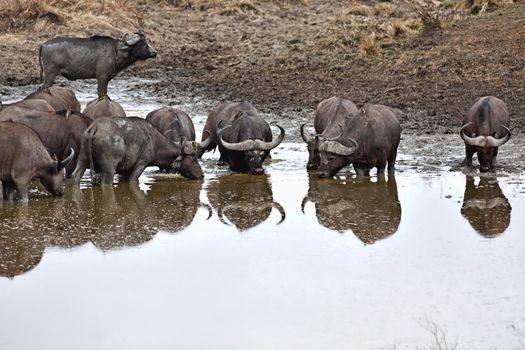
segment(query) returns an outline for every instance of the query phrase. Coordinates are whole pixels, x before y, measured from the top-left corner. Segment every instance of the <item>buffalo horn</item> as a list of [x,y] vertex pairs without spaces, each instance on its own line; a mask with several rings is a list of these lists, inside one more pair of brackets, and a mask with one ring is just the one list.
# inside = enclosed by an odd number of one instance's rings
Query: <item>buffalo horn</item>
[[261,140],[255,140],[256,149],[266,151],[266,150],[270,150],[276,147],[283,141],[285,134],[285,133],[284,129],[280,126],[276,124],[276,126],[280,129],[280,133],[278,137],[272,141],[270,142],[265,142]]
[[127,41],[126,40],[126,45],[128,46],[132,46],[136,44],[141,38],[142,37],[139,36],[135,37]]
[[69,156],[63,160],[59,162],[58,167],[60,169],[64,168],[73,160],[75,153],[73,148],[70,148],[71,151]]
[[235,143],[231,143],[224,141],[222,137],[222,133],[228,128],[232,126],[231,125],[227,125],[227,126],[223,128],[218,131],[218,135],[220,142],[222,146],[229,150],[236,151],[245,151],[254,150],[255,148],[255,141],[253,140],[246,140],[241,142]]
[[472,123],[467,123],[461,128],[460,133],[461,137],[467,145],[485,148],[486,147],[498,147],[502,145],[507,142],[510,138],[511,134],[510,130],[506,127],[502,125],[499,126],[503,127],[507,131],[507,135],[505,137],[498,139],[491,136],[483,136],[483,135],[471,138],[465,134],[464,129]]
[[197,143],[198,148],[203,149],[207,148],[211,143],[212,141],[211,137],[211,133],[207,130],[204,130],[203,133],[207,133],[208,135],[208,137],[204,140],[200,142]]
[[340,129],[340,134],[335,137],[328,138],[324,138],[323,142],[324,141],[334,141],[338,140],[342,135],[343,137],[344,131],[344,129],[342,124],[338,124],[338,125]]
[[464,125],[463,126],[460,131],[460,135],[461,137],[467,145],[481,147],[486,147],[486,141],[487,141],[485,136],[479,136],[472,138],[466,135],[464,131],[465,128],[471,124],[472,123],[468,123]]
[[499,125],[507,131],[507,135],[502,138],[495,138],[491,136],[488,136],[487,139],[487,146],[490,147],[497,147],[501,146],[507,142],[510,139],[511,135],[510,129],[502,125]]
[[300,128],[301,136],[304,142],[309,143],[313,141],[314,139],[314,137],[311,137],[307,135],[304,129],[305,129],[306,124],[302,124]]
[[344,145],[339,142],[335,141],[327,141],[322,143],[319,149],[321,151],[323,151],[331,153],[342,156],[349,156],[353,154],[356,150],[358,146],[357,142],[353,139],[349,139],[349,141],[353,143],[353,146],[349,147]]

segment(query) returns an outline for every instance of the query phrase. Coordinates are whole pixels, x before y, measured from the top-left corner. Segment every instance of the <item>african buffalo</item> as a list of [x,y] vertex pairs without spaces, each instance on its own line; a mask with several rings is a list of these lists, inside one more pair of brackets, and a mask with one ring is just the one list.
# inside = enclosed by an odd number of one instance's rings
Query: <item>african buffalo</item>
[[45,100],[41,99],[31,99],[29,100],[23,100],[8,104],[2,104],[0,100],[0,115],[9,108],[16,108],[21,109],[34,110],[46,112],[52,112],[56,110]]
[[461,214],[467,219],[469,223],[478,233],[487,238],[492,238],[504,232],[509,226],[511,219],[511,205],[501,189],[499,185],[496,177],[481,176],[478,184],[476,186],[474,177],[470,176],[466,176],[466,182],[463,203],[461,210]]
[[89,117],[94,120],[103,117],[126,117],[126,113],[120,104],[114,101],[110,100],[107,96],[102,96],[104,97],[90,101],[85,108],[83,113]]
[[56,76],[60,74],[70,80],[96,78],[98,85],[98,98],[107,95],[107,88],[109,81],[115,77],[118,73],[138,60],[144,60],[156,56],[156,51],[148,44],[144,33],[140,30],[136,36],[128,40],[124,37],[120,39],[104,36],[95,36],[88,38],[58,37],[50,40],[41,45],[39,53],[39,58],[41,69],[41,81],[43,81],[42,90],[52,86]]
[[301,209],[304,213],[307,202],[313,202],[315,209],[315,214],[319,223],[326,228],[342,233],[351,230],[358,239],[366,244],[370,244],[394,234],[398,230],[401,220],[402,209],[398,194],[396,179],[394,175],[389,175],[388,179],[379,176],[376,182],[372,182],[370,177],[358,177],[350,179],[330,181],[323,181],[309,173],[309,190],[301,204]]
[[282,206],[273,199],[273,195],[268,175],[264,175],[253,178],[252,176],[245,174],[234,174],[227,176],[221,176],[207,186],[207,197],[213,209],[217,211],[218,218],[223,224],[228,225],[233,224],[238,231],[246,231],[256,226],[261,224],[269,218],[274,208],[280,213],[280,218],[277,224],[281,223],[286,219],[286,214]]
[[198,179],[203,177],[202,169],[194,157],[188,157],[185,152],[188,146],[185,142],[178,144],[172,143],[148,122],[144,118],[132,117],[125,118],[115,117],[99,118],[85,131],[76,168],[73,175],[76,184],[78,184],[88,166],[93,172],[102,173],[102,185],[113,185],[113,177],[115,173],[120,174],[122,181],[138,181],[139,177],[147,166],[168,167],[172,166],[179,170],[183,176],[194,179]]
[[[280,130],[280,134],[274,141],[269,124],[260,116],[257,111],[250,103],[246,102],[234,102],[221,104],[210,113],[205,124],[202,140],[207,142],[207,146],[199,150],[199,158],[206,151],[213,149],[218,145],[222,160],[226,162],[232,171],[249,172],[259,175],[264,173],[262,166],[263,161],[268,157],[270,150],[276,147],[282,142],[285,133],[283,128],[278,125],[276,125]],[[209,137],[211,140],[207,141]]]
[[340,125],[340,135],[330,140],[323,141],[319,146],[320,160],[320,165],[317,173],[319,177],[332,177],[346,165],[352,164],[358,176],[364,175],[368,176],[371,169],[376,166],[378,175],[383,174],[388,161],[388,172],[393,174],[395,167],[395,162],[397,155],[397,150],[400,140],[401,128],[394,112],[391,108],[383,105],[365,104],[359,111],[357,115],[348,118],[344,126]]
[[[91,119],[86,116],[79,113],[67,111],[55,112],[44,112],[24,110],[22,114],[9,112],[17,112],[11,108],[5,111],[6,113],[0,116],[0,121],[10,121],[20,123],[29,127],[37,133],[50,155],[54,156],[59,160],[65,159],[70,154],[70,149],[74,149],[75,155],[79,154],[82,137],[84,132],[91,123]],[[69,162],[65,170],[68,179],[75,168],[78,156],[74,156],[71,162]]]
[[318,168],[320,160],[319,155],[319,147],[320,143],[340,135],[340,125],[346,124],[346,119],[350,116],[358,113],[358,109],[354,103],[349,100],[334,96],[320,102],[316,108],[314,120],[314,127],[316,135],[312,136],[308,136],[304,130],[306,124],[302,124],[300,129],[302,138],[307,144],[307,148],[309,153],[309,157],[307,165],[307,170],[314,170]]
[[462,127],[460,133],[461,137],[465,143],[466,157],[461,165],[472,166],[472,160],[474,153],[476,153],[480,164],[480,172],[494,171],[496,167],[496,159],[499,147],[506,143],[511,138],[511,133],[509,129],[510,121],[509,112],[505,102],[493,96],[487,96],[479,99],[469,110],[462,120]]
[[3,193],[4,200],[13,200],[16,189],[23,201],[28,202],[28,186],[33,178],[38,178],[44,187],[53,195],[63,195],[63,168],[74,158],[74,152],[72,148],[68,157],[61,161],[57,161],[51,158],[48,152],[42,143],[38,134],[26,126],[18,123],[8,122],[0,122],[0,171],[0,179],[2,183]]
[[[188,156],[197,157],[198,150],[207,147],[211,141],[211,138],[201,143],[195,142],[195,130],[194,125],[190,117],[184,111],[168,107],[164,107],[148,113],[146,118],[151,124],[171,141],[176,143],[185,142],[187,145],[185,152]],[[174,170],[169,168],[159,168],[162,170]],[[196,158],[194,162],[198,162]]]
[[67,110],[68,109],[75,112],[80,112],[81,108],[80,104],[73,90],[67,88],[54,86],[44,90],[39,90],[28,95],[24,100],[29,100],[36,99],[45,100],[52,106],[55,111]]

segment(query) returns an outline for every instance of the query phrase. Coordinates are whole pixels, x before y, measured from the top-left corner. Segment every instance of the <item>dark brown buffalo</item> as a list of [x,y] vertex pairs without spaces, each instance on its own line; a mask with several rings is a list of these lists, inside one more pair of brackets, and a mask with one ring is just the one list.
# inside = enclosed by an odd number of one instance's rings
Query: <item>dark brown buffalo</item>
[[204,131],[202,137],[203,142],[210,138],[206,147],[199,150],[199,158],[206,151],[213,149],[218,145],[222,160],[227,163],[232,171],[249,172],[253,174],[260,175],[264,173],[262,166],[263,161],[268,157],[270,150],[278,146],[284,138],[284,129],[278,125],[276,125],[280,130],[280,134],[274,141],[269,124],[260,116],[255,108],[248,102],[234,102],[221,104],[212,111],[208,117],[204,127]]
[[461,213],[475,230],[483,236],[488,238],[492,238],[504,232],[509,226],[511,219],[511,205],[499,186],[497,178],[493,177],[481,176],[478,185],[476,185],[474,177],[470,176],[466,176],[466,185]]
[[73,174],[76,184],[80,183],[81,178],[88,167],[93,171],[102,174],[102,185],[112,185],[115,172],[120,175],[121,180],[128,181],[138,181],[139,177],[147,166],[172,167],[179,169],[183,176],[194,179],[203,178],[202,170],[195,158],[185,156],[184,150],[188,146],[184,144],[173,144],[146,120],[142,118],[134,117],[123,118],[117,117],[96,119],[85,132],[76,168]]
[[511,133],[509,129],[510,123],[510,118],[507,106],[502,100],[492,96],[487,96],[479,99],[469,110],[462,120],[462,127],[460,133],[461,137],[465,143],[466,149],[466,158],[462,164],[471,167],[473,155],[476,153],[480,164],[480,172],[494,171],[496,167],[496,159],[499,147],[506,143],[511,138]]
[[3,195],[4,200],[13,200],[16,189],[23,201],[28,201],[28,186],[33,178],[38,178],[44,187],[53,195],[63,195],[63,179],[64,175],[63,168],[74,158],[74,151],[71,149],[68,157],[62,161],[53,160],[46,149],[37,133],[28,127],[19,123],[5,122],[0,122],[0,179],[2,183]]
[[397,231],[401,221],[401,204],[398,197],[396,178],[390,174],[387,179],[383,177],[378,177],[377,182],[372,182],[370,177],[361,177],[349,179],[342,181],[323,181],[313,175],[309,175],[309,188],[307,196],[302,201],[301,208],[304,214],[306,204],[310,201],[314,203],[316,216],[320,224],[329,229],[342,233],[351,230],[357,238],[366,244],[372,244],[393,234]]
[[[50,154],[60,160],[64,159],[69,156],[71,148],[73,149],[76,155],[66,167],[66,177],[69,178],[75,168],[82,138],[84,132],[91,123],[91,119],[79,113],[66,111],[56,112],[51,112],[27,111],[22,116],[14,113],[7,113],[0,117],[0,121],[11,121],[23,124],[31,128],[38,134],[44,145]],[[8,112],[12,110],[10,109],[5,111]]]
[[95,99],[89,102],[85,108],[83,113],[89,117],[94,120],[103,117],[126,117],[126,113],[120,104],[110,99],[106,95],[101,98]]
[[[181,110],[168,107],[163,107],[149,113],[146,118],[160,133],[164,135],[173,142],[177,143],[184,142],[188,145],[184,150],[188,156],[197,157],[198,150],[207,147],[212,139],[199,143],[195,142],[195,129],[192,121],[188,114]],[[161,168],[161,170],[174,170],[167,168],[165,169]]]
[[39,90],[28,95],[24,100],[37,99],[41,99],[46,101],[52,106],[55,111],[70,110],[76,112],[80,112],[81,108],[80,104],[76,97],[75,93],[70,89],[62,87],[54,86],[43,90]]
[[147,42],[144,32],[139,31],[135,37],[129,39],[125,37],[118,39],[105,36],[95,36],[88,38],[58,37],[50,40],[41,45],[39,53],[39,58],[41,69],[42,89],[50,87],[59,74],[70,80],[96,78],[98,85],[98,98],[107,95],[107,88],[109,81],[115,77],[118,73],[137,61],[155,57],[156,52]]
[[320,165],[317,172],[319,177],[332,177],[345,166],[352,163],[357,175],[369,175],[371,168],[376,167],[378,175],[383,174],[388,162],[388,173],[394,173],[398,145],[400,141],[401,128],[393,109],[383,105],[365,104],[359,111],[357,115],[347,119],[345,126],[341,127],[340,136],[332,140],[323,141],[319,146],[320,160]]
[[26,110],[34,110],[46,112],[52,112],[56,110],[45,100],[41,99],[30,99],[28,100],[23,100],[8,104],[2,104],[0,100],[0,116],[4,112],[9,108],[17,108],[20,110],[28,109]]
[[285,219],[286,215],[282,206],[273,200],[273,195],[268,175],[264,175],[253,178],[254,177],[244,174],[231,174],[233,175],[219,177],[216,181],[211,182],[207,188],[207,197],[213,209],[217,212],[219,220],[226,225],[232,224],[240,231],[245,231],[261,224],[268,219],[274,208],[277,209],[280,215],[280,219],[277,224],[282,223]]
[[319,146],[322,141],[329,140],[340,135],[340,126],[345,124],[347,117],[358,114],[358,109],[354,103],[349,100],[338,97],[332,97],[320,102],[316,108],[314,122],[314,128],[317,135],[311,136],[307,135],[304,129],[306,124],[301,124],[301,134],[302,138],[307,144],[307,148],[309,153],[309,157],[307,165],[307,170],[314,170],[318,168],[320,162],[319,153]]

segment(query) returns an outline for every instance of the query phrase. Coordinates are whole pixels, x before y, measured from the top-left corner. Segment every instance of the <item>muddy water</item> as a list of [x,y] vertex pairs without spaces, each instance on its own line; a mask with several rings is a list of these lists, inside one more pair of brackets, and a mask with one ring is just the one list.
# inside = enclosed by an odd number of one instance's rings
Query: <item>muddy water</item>
[[[79,187],[68,185],[64,198],[53,198],[35,188],[28,205],[0,203],[0,349],[411,349],[458,344],[458,349],[523,349],[525,342],[525,216],[525,176],[514,166],[520,154],[502,147],[498,177],[449,170],[462,156],[462,147],[455,135],[403,137],[396,176],[357,178],[347,169],[334,179],[321,180],[305,172],[306,150],[294,135],[272,153],[273,159],[265,165],[268,174],[258,177],[231,173],[216,165],[217,154],[207,154],[203,162],[205,181],[189,181],[177,175],[158,174],[149,168],[137,184],[120,184],[111,189],[92,186],[87,176]],[[151,97],[124,99],[137,91],[122,88],[120,98],[129,114],[142,115],[163,103]],[[172,104],[191,109],[199,135],[209,106],[202,100],[193,105],[182,97]],[[299,126],[285,120],[285,127],[291,135]],[[89,93],[79,94],[84,106]]]

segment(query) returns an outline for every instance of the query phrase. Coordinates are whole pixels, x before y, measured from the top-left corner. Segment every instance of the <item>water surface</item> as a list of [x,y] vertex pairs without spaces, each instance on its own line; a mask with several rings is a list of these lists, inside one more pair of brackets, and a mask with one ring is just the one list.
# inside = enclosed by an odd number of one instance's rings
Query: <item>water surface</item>
[[[306,172],[306,146],[291,138],[274,151],[264,176],[238,175],[216,165],[218,154],[207,154],[203,162],[205,181],[189,181],[177,175],[159,174],[149,167],[138,184],[119,184],[111,188],[92,185],[86,174],[80,187],[68,185],[64,197],[54,198],[35,187],[28,204],[0,202],[0,349],[349,349],[428,349],[438,343],[433,335],[444,335],[450,348],[457,342],[459,349],[522,349],[525,343],[525,216],[525,178],[519,171],[500,171],[497,177],[449,171],[450,156],[443,160],[426,137],[404,138],[396,176],[357,178],[347,169],[334,179],[320,179]],[[456,141],[458,135],[440,135],[453,161],[461,159],[462,144]],[[141,115],[157,106],[131,103],[124,107]],[[206,108],[195,109],[197,129],[202,130]],[[511,164],[514,156],[500,150],[502,164]]]

